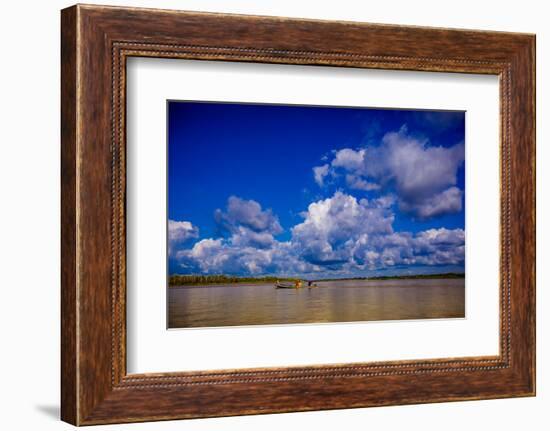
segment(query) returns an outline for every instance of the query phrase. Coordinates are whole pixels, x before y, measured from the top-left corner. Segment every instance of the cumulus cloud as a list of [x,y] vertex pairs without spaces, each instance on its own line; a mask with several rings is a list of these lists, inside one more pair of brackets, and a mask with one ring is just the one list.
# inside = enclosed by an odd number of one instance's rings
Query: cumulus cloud
[[177,242],[184,242],[190,239],[194,239],[198,238],[199,234],[199,229],[188,221],[182,221],[168,220],[168,236],[170,241]]
[[433,195],[423,199],[409,201],[405,200],[401,200],[400,207],[403,211],[413,213],[423,220],[445,214],[460,212],[462,208],[462,191],[456,187],[453,186],[442,192]]
[[346,183],[351,189],[367,191],[378,190],[381,188],[380,185],[375,183],[364,180],[360,176],[351,174],[346,174]]
[[366,269],[377,269],[390,267],[398,265],[460,265],[464,263],[465,253],[465,237],[463,229],[453,229],[439,228],[419,232],[415,235],[408,232],[395,232],[390,235],[371,237],[369,241],[358,242],[353,251],[354,260],[358,267]]
[[337,151],[333,160],[331,164],[334,167],[340,167],[345,169],[349,171],[356,171],[362,169],[366,153],[366,149],[362,149],[357,151],[347,148]]
[[[385,134],[379,145],[356,150],[347,148],[336,151],[329,167],[324,164],[323,176],[342,171],[346,173],[346,185],[351,189],[367,191],[382,189],[394,190],[398,197],[401,210],[412,214],[422,219],[430,218],[449,213],[459,212],[462,208],[462,191],[456,186],[458,170],[464,161],[464,143],[459,143],[451,147],[433,146],[428,140],[410,136],[405,125],[398,131]],[[323,182],[316,179],[317,183],[322,186]]]
[[226,211],[219,209],[214,212],[214,217],[220,232],[230,234],[230,240],[235,246],[242,247],[248,246],[259,248],[269,248],[275,241],[274,236],[284,232],[277,217],[273,213],[271,209],[263,210],[260,204],[253,200],[245,200],[235,196],[232,196],[228,199]]
[[366,270],[385,269],[402,265],[460,265],[464,263],[464,248],[465,238],[463,229],[432,228],[415,234],[408,232],[397,232],[393,230],[394,215],[392,210],[396,202],[396,197],[390,194],[374,199],[360,199],[339,191],[329,198],[312,202],[302,214],[304,220],[291,229],[290,241],[279,241],[273,235],[283,230],[276,216],[269,210],[263,210],[258,203],[234,197],[229,199],[226,211],[216,211],[216,221],[223,224],[229,235],[218,238],[206,238],[194,243],[192,247],[180,249],[174,255],[180,270],[185,273],[225,274],[272,274],[287,275],[343,274],[347,275]]
[[304,215],[305,220],[292,228],[292,242],[298,248],[301,255],[308,262],[320,265],[329,265],[340,264],[349,260],[351,256],[352,245],[361,238],[373,234],[392,233],[393,215],[387,209],[376,202],[372,203],[364,199],[358,200],[354,197],[337,191],[332,197],[310,204],[307,211]]
[[456,264],[460,264],[464,263],[465,249],[465,233],[463,229],[451,229],[442,228],[438,229],[431,229],[418,233],[415,238],[414,246],[414,250],[417,256],[417,263],[431,265]]
[[216,221],[220,227],[229,231],[233,232],[241,227],[248,229],[255,232],[268,232],[274,235],[280,234],[283,230],[276,216],[272,213],[271,209],[266,210],[262,210],[261,205],[257,202],[253,200],[245,200],[235,196],[230,196],[227,203],[227,208],[225,212],[219,209],[216,210],[214,216]]
[[439,229],[431,229],[424,231],[420,232],[417,236],[418,240],[425,241],[433,245],[438,245],[459,246],[464,244],[465,240],[465,234],[463,230],[459,229],[450,230],[445,228],[441,228]]
[[249,274],[253,275],[268,274],[290,275],[310,273],[315,272],[318,268],[300,259],[296,254],[290,242],[273,242],[269,248],[260,249],[224,239],[205,239],[196,243],[191,249],[179,251],[176,256],[177,261],[185,272],[191,273],[218,274],[222,273],[229,274]]
[[271,233],[266,231],[262,232],[256,232],[250,229],[240,226],[234,230],[231,237],[231,241],[233,245],[241,247],[248,246],[259,248],[267,248],[272,245],[275,241],[274,237]]
[[176,247],[188,244],[192,240],[198,239],[199,235],[199,229],[190,222],[188,221],[184,221],[168,220],[168,252],[169,256],[172,255],[174,247]]
[[395,199],[391,195],[371,200],[364,199],[358,200],[354,197],[337,191],[331,198],[312,203],[304,214],[304,221],[292,228],[292,236],[291,243],[302,259],[311,264],[335,269],[344,268],[349,270],[386,268],[398,265],[429,265],[460,264],[464,259],[464,231],[460,229],[448,230],[444,228],[427,230],[414,235],[409,232],[394,232],[393,227],[394,216],[391,207]]
[[313,169],[315,182],[321,187],[325,186],[324,185],[324,179],[329,173],[329,165],[327,164],[323,164],[325,165],[314,167]]
[[[402,210],[411,212],[422,218],[431,217],[447,213],[461,211],[461,191],[456,186],[458,169],[464,161],[464,144],[460,143],[448,148],[440,146],[436,147],[428,146],[428,140],[421,140],[408,136],[406,128],[402,128],[399,132],[392,132],[385,135],[380,146],[367,153],[364,168],[365,174],[378,179],[384,183],[389,183],[393,184],[399,197]],[[437,202],[438,197],[447,201],[442,203]]]
[[207,238],[196,242],[191,249],[181,249],[175,254],[175,258],[181,270],[185,272],[241,274],[259,274],[269,272],[279,272],[283,270],[283,263],[292,262],[292,258],[288,254],[289,246],[282,242],[277,241],[274,236],[280,234],[283,230],[278,219],[273,213],[271,209],[264,210],[259,203],[253,200],[245,200],[232,195],[228,200],[225,210],[217,209],[214,213],[214,219],[219,229],[224,235],[219,238]]

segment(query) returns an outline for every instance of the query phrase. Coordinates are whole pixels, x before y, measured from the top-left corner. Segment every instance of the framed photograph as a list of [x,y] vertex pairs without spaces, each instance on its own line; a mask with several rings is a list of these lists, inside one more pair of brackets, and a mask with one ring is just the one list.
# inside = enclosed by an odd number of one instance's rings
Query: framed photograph
[[62,10],[62,365],[62,420],[81,425],[529,396],[535,392],[535,35],[81,5]]
[[464,204],[465,112],[317,106],[168,101],[168,329],[302,323],[321,323],[465,317],[465,215]]

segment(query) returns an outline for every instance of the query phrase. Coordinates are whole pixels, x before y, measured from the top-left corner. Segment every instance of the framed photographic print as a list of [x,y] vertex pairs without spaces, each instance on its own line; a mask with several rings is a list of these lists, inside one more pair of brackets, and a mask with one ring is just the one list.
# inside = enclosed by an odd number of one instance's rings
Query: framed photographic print
[[285,105],[168,101],[168,286],[168,328],[177,328],[272,324],[308,323],[465,317],[465,237],[464,112],[424,111]]
[[535,40],[534,35],[80,5],[62,10],[62,420],[81,425],[527,396],[535,395]]

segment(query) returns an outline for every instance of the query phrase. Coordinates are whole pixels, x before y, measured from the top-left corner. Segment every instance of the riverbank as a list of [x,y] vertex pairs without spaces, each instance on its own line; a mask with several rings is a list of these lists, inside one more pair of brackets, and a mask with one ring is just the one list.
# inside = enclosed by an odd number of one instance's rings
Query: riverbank
[[439,274],[421,274],[411,275],[389,276],[358,277],[352,278],[340,278],[317,280],[320,281],[328,281],[351,280],[389,280],[430,279],[465,279],[465,273],[441,273]]
[[294,282],[298,281],[298,278],[282,278],[267,276],[269,277],[241,277],[221,275],[171,275],[169,278],[169,287],[180,286],[192,286],[215,285],[249,284],[263,284],[274,283],[278,281],[287,282]]
[[[170,275],[168,284],[170,288],[179,287],[211,287],[233,285],[246,285],[273,284],[278,281],[283,282],[297,282],[298,278],[257,277],[238,277],[219,275]],[[389,276],[360,277],[344,278],[320,279],[311,280],[305,279],[300,280],[315,283],[347,281],[373,281],[396,280],[445,279],[465,279],[464,273],[443,273],[441,274],[421,274],[411,275]]]

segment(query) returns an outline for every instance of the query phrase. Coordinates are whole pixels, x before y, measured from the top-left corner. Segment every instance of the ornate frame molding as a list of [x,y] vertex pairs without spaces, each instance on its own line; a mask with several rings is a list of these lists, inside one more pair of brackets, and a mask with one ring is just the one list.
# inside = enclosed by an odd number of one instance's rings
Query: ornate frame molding
[[[534,395],[534,303],[535,207],[534,198],[534,36],[529,35],[254,17],[79,5],[62,11],[62,368],[62,419],[74,424],[90,424],[383,405]],[[501,208],[500,355],[493,357],[442,358],[434,360],[341,364],[322,366],[126,375],[125,199],[126,59],[131,56],[372,68],[494,74],[500,76],[501,132]],[[262,393],[264,403],[249,394],[252,390]],[[298,395],[306,391],[311,395],[305,400]],[[258,36],[257,28],[268,29]],[[313,34],[318,41],[307,40]]]

